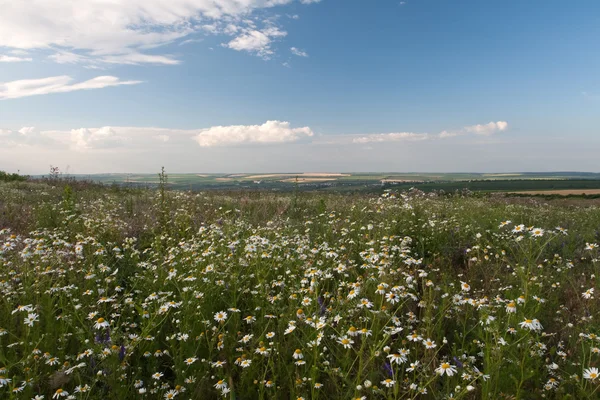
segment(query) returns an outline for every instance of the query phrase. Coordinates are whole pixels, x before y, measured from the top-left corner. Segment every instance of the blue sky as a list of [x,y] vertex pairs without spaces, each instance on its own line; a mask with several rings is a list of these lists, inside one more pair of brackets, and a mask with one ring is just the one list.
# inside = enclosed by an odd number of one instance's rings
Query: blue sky
[[47,171],[50,164],[78,173],[107,172],[154,172],[164,165],[173,172],[362,171],[523,171],[576,170],[597,171],[600,146],[600,4],[596,1],[553,1],[331,0],[69,0],[29,1],[0,0],[0,31],[0,169],[38,173]]

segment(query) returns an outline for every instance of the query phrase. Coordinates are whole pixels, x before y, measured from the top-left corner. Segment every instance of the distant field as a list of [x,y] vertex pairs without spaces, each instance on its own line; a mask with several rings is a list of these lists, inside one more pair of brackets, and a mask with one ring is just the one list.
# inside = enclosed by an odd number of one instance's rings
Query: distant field
[[600,195],[600,189],[566,189],[564,190],[544,190],[530,191],[526,191],[508,192],[515,194],[540,195]]
[[[310,191],[355,192],[379,192],[386,189],[408,190],[413,187],[426,192],[437,190],[452,192],[467,189],[474,192],[530,192],[535,195],[539,191],[546,191],[542,194],[597,194],[594,190],[600,190],[600,173],[570,172],[533,173],[529,172],[497,173],[412,173],[390,172],[367,173],[363,172],[348,173],[332,172],[240,173],[231,174],[189,173],[169,173],[167,170],[169,187],[181,190],[262,190],[285,191],[297,190]],[[98,174],[96,175],[74,175],[74,179],[85,179],[103,183],[140,187],[155,187],[158,183],[158,174]]]

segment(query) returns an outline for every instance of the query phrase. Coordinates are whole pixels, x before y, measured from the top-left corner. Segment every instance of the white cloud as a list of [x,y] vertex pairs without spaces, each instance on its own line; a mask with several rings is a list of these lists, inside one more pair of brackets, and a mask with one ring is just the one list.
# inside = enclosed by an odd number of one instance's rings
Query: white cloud
[[128,143],[131,139],[125,136],[120,136],[115,129],[107,126],[97,129],[80,128],[71,130],[71,141],[73,150],[81,151],[93,149],[98,149],[120,147]]
[[464,132],[473,133],[479,135],[490,135],[498,132],[505,131],[508,127],[508,123],[505,121],[500,121],[496,122],[489,122],[488,124],[468,126],[464,128]]
[[100,149],[111,149],[122,148],[126,150],[156,150],[167,146],[174,149],[186,149],[190,147],[190,140],[195,141],[201,147],[216,147],[263,144],[281,144],[297,142],[314,136],[312,129],[308,127],[292,128],[289,122],[277,121],[268,121],[261,125],[245,125],[215,126],[203,129],[176,129],[145,127],[120,127],[106,126],[98,128],[83,128],[67,130],[48,130],[39,132],[31,127],[24,127],[17,131],[5,130],[0,130],[0,143],[23,144],[34,146],[44,146],[51,142],[60,147],[77,151],[90,151]]
[[471,133],[472,134],[488,136],[498,132],[505,131],[508,127],[508,123],[505,121],[500,121],[496,122],[491,122],[487,124],[481,124],[465,127],[460,130],[449,131],[445,130],[436,135],[430,135],[427,133],[416,133],[408,132],[371,134],[353,138],[352,142],[361,144],[370,143],[396,142],[401,141],[419,141],[431,139],[443,139],[461,136]]
[[271,45],[274,39],[283,37],[287,35],[287,32],[282,31],[275,27],[270,27],[261,31],[255,30],[244,30],[244,32],[226,44],[224,46],[234,50],[241,51],[246,51],[260,56],[264,58],[269,58],[269,56],[273,54],[273,50],[271,49]]
[[295,47],[291,47],[290,50],[294,55],[302,57],[308,57],[308,53]]
[[0,54],[0,62],[4,62],[8,63],[13,62],[28,62],[32,61],[32,58],[28,57],[9,56]]
[[98,89],[113,86],[138,84],[142,82],[132,80],[126,81],[122,81],[118,78],[113,76],[100,76],[78,83],[71,83],[73,78],[66,76],[56,76],[46,78],[36,79],[20,80],[0,83],[0,100],[7,99],[12,99],[29,96],[56,93],[61,93],[79,90],[94,89]]
[[268,121],[261,125],[245,125],[217,126],[204,130],[193,138],[202,147],[225,146],[229,145],[250,144],[270,144],[295,142],[306,137],[311,137],[315,134],[309,127],[295,128],[291,128],[289,122],[275,121]]
[[0,144],[7,147],[22,146],[51,146],[57,143],[43,132],[39,132],[33,127],[23,127],[16,131],[0,129]]
[[302,4],[309,4],[318,3],[322,0],[300,0]]
[[426,140],[430,138],[427,133],[400,132],[400,133],[371,134],[363,136],[353,139],[353,143],[358,143],[362,144],[369,143],[395,142],[402,141],[419,141]]
[[[243,34],[253,36],[252,30],[259,32],[272,40],[276,35],[266,29],[256,28],[252,16],[255,11],[291,3],[296,0],[30,0],[24,1],[0,0],[0,47],[11,49],[53,49],[59,51],[53,59],[59,62],[85,62],[91,59],[97,62],[175,64],[177,60],[166,54],[147,54],[148,49],[155,48],[189,36],[194,33],[209,31],[216,34],[237,35],[244,29]],[[60,56],[63,51],[85,56],[79,59]],[[262,42],[265,47],[264,38],[254,39],[254,50]],[[314,3],[318,0],[299,0],[304,4]]]

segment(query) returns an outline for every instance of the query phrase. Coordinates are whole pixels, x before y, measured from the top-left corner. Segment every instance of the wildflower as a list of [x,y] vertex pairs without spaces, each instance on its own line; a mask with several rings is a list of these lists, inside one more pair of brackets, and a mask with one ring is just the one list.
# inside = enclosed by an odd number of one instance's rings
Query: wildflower
[[594,381],[600,376],[598,368],[594,367],[593,367],[585,370],[583,374],[583,378],[593,381]]
[[227,387],[227,385],[225,381],[224,380],[220,380],[213,386],[217,389],[222,389]]
[[516,311],[516,305],[514,301],[510,301],[506,306],[506,312],[511,313],[515,313]]
[[156,380],[159,380],[164,374],[159,372],[155,372],[157,373],[152,374],[152,378]]
[[94,326],[95,329],[101,329],[109,326],[109,324],[105,319],[101,317],[102,318],[98,318]]
[[175,398],[176,395],[177,397],[178,392],[175,390],[169,390],[166,394],[165,392],[164,398],[168,400]]
[[542,325],[540,323],[537,319],[526,319],[518,325],[522,326],[521,327],[521,328],[530,330],[534,331],[538,331],[543,329]]
[[345,348],[347,349],[351,348],[354,341],[346,336],[342,336],[336,341],[339,343]]
[[214,320],[218,322],[224,322],[227,317],[227,312],[223,311],[219,311],[221,312],[217,312],[214,316]]
[[0,388],[8,385],[11,381],[11,379],[6,377],[2,375],[0,375]]
[[544,230],[540,228],[533,228],[531,231],[531,235],[534,237],[542,237],[544,233]]
[[588,299],[593,298],[594,288],[591,288],[582,293],[583,298]]
[[242,360],[239,365],[243,368],[246,368],[250,366],[252,361],[250,360],[245,360],[247,359],[243,360]]
[[196,357],[190,357],[192,358],[187,358],[185,361],[186,365],[190,365],[194,363],[194,362],[198,360],[197,359]]
[[515,226],[512,231],[514,233],[520,233],[524,231],[525,227],[523,224],[522,224]]
[[424,346],[428,349],[432,349],[436,347],[437,345],[436,346],[435,342],[428,338],[429,339],[424,340],[423,342]]
[[69,395],[70,394],[66,391],[60,388],[58,389],[57,389],[55,393],[52,397],[53,399],[57,399],[61,397],[65,397]]
[[396,381],[388,378],[382,381],[381,380],[381,384],[387,387],[388,388],[393,387],[395,385]]
[[34,323],[35,322],[39,321],[38,316],[38,314],[34,313],[29,313],[27,317],[24,318],[24,321],[25,325],[32,327]]
[[465,292],[469,292],[471,288],[470,285],[465,282],[461,281],[461,290]]
[[441,376],[445,374],[449,376],[453,376],[457,371],[456,367],[446,362],[443,362],[439,367],[435,369],[435,372]]
[[296,349],[293,354],[293,358],[296,359],[302,359],[303,357],[302,351],[300,349]]
[[393,363],[402,364],[406,362],[408,360],[404,354],[396,353],[395,353],[388,355],[387,358],[390,359],[390,363],[393,364]]

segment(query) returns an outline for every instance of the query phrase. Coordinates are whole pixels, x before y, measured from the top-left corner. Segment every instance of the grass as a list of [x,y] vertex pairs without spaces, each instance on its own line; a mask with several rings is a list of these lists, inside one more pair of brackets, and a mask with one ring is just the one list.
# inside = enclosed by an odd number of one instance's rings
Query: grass
[[597,291],[600,213],[596,202],[487,196],[439,195],[415,191],[378,195],[327,193],[243,191],[185,192],[166,190],[171,177],[161,176],[159,190],[107,187],[84,182],[56,180],[0,183],[0,397],[4,399],[56,398],[97,399],[119,398],[244,399],[376,399],[451,398],[474,399],[597,398],[600,379],[594,376],[600,357]]

